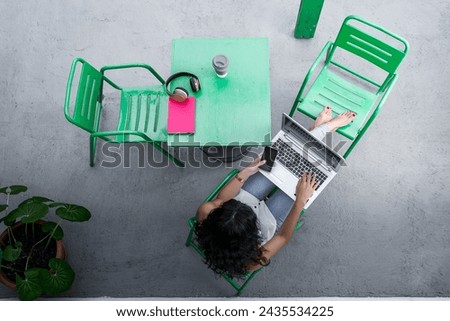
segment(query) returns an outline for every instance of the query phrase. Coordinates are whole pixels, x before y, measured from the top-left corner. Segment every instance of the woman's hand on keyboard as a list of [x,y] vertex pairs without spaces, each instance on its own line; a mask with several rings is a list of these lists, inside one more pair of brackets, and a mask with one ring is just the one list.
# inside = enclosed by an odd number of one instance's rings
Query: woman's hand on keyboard
[[315,175],[311,173],[305,173],[298,182],[296,188],[296,201],[301,202],[305,204],[312,195],[317,187],[318,187],[319,183],[315,178]]

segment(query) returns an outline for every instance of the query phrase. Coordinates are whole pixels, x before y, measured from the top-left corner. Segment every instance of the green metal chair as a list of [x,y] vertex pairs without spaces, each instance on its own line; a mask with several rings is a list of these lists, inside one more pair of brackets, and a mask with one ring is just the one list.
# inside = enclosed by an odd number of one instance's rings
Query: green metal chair
[[[406,40],[381,27],[355,16],[349,16],[344,21],[334,43],[329,41],[322,50],[310,68],[305,78],[292,107],[290,115],[293,116],[297,110],[314,120],[325,106],[331,106],[336,115],[348,111],[356,112],[357,116],[352,123],[337,130],[337,132],[352,141],[343,157],[346,159],[378,114],[397,79],[396,71],[408,51],[408,44]],[[372,75],[366,75],[349,68],[347,63],[339,62],[335,58],[336,49],[341,49],[354,58],[359,57],[374,65],[374,71],[381,71],[384,79],[375,81]],[[325,60],[322,67],[308,91],[305,90],[317,68],[325,55]],[[348,81],[353,77],[359,82]],[[388,43],[378,38],[389,39]],[[373,34],[383,35],[377,37]],[[390,45],[394,42],[396,46]]]
[[[142,142],[149,143],[180,167],[185,167],[184,163],[177,159],[162,147],[161,143],[167,141],[166,117],[165,104],[167,95],[164,86],[165,82],[159,74],[150,66],[146,64],[126,64],[105,66],[99,71],[81,58],[75,58],[72,64],[67,84],[64,111],[68,121],[90,133],[90,166],[94,166],[97,138],[113,143],[137,143]],[[110,69],[143,68],[147,70],[159,81],[160,85],[138,88],[129,88],[121,87],[105,76],[105,72]],[[116,130],[110,131],[99,131],[102,108],[103,90],[104,81],[121,92],[119,118]],[[74,104],[71,112],[71,94],[72,90],[76,90]],[[73,84],[74,77],[81,66],[78,84]]]
[[[236,280],[232,278],[225,273],[219,274],[237,291],[236,294],[238,297],[250,282],[263,267],[262,267],[254,271],[248,271],[244,274],[240,280]],[[195,229],[197,222],[196,217],[191,217],[188,221],[188,225],[190,229],[188,237],[185,244],[188,248],[190,246],[194,248],[199,255],[203,258],[205,258],[205,255],[203,251],[195,240],[194,236],[195,234]],[[236,169],[233,169],[216,187],[207,197],[204,202],[208,202],[213,200],[224,186],[240,171]],[[297,231],[303,224],[302,218],[304,214],[304,211],[302,211],[300,218],[296,226],[295,231]],[[276,190],[275,188],[271,193],[272,195]]]

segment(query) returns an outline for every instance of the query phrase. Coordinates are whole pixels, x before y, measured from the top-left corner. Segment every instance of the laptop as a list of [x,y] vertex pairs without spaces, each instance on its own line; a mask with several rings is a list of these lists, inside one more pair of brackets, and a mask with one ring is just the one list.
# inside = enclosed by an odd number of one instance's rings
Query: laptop
[[296,187],[299,179],[306,172],[310,172],[316,174],[316,179],[320,184],[306,204],[304,209],[307,209],[335,176],[339,169],[344,163],[344,159],[325,144],[312,135],[310,132],[286,114],[282,115],[282,128],[272,140],[272,147],[278,150],[277,156],[271,171],[270,172],[260,169],[259,171],[287,195],[295,200]]

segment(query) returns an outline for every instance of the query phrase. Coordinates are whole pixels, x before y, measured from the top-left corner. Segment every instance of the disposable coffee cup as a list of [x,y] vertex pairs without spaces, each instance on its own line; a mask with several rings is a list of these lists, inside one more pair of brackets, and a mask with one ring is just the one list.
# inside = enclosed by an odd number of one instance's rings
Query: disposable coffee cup
[[228,71],[229,59],[224,55],[218,55],[213,58],[212,63],[214,69],[218,77],[223,78],[227,76]]

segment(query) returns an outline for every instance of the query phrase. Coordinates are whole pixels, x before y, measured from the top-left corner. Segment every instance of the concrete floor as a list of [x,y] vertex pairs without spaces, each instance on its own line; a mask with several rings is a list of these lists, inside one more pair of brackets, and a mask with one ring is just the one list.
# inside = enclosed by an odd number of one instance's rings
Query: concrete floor
[[[449,159],[450,111],[447,105],[450,100],[450,2],[446,0],[369,0],[326,1],[315,37],[309,40],[297,40],[292,36],[300,1],[198,1],[194,0],[122,1],[30,1],[0,1],[0,148],[0,185],[23,184],[30,186],[28,195],[42,195],[61,201],[78,203],[90,209],[94,217],[88,223],[65,225],[65,242],[76,277],[73,287],[62,297],[220,297],[234,295],[230,286],[207,269],[193,250],[183,246],[188,232],[186,223],[206,195],[230,169],[223,166],[179,169],[172,165],[164,169],[138,168],[138,150],[132,151],[130,168],[103,168],[97,165],[104,158],[99,151],[96,168],[89,168],[88,134],[67,122],[63,113],[65,87],[71,62],[74,57],[81,56],[96,66],[127,62],[147,62],[166,78],[170,73],[171,39],[182,37],[268,37],[270,45],[272,124],[273,134],[280,129],[281,112],[288,112],[299,87],[310,65],[326,41],[333,39],[346,15],[356,14],[390,29],[408,40],[412,49],[398,71],[399,79],[380,115],[349,159],[348,164],[310,208],[303,228],[256,278],[242,295],[252,297],[323,297],[450,296],[450,173],[447,169]],[[0,286],[0,298],[16,297],[13,291]]]

